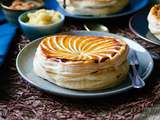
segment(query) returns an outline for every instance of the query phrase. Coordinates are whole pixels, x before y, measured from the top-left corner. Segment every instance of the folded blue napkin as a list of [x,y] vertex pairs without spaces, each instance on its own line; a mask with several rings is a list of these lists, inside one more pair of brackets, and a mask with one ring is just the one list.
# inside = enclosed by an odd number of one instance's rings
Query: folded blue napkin
[[6,56],[8,52],[9,48],[14,36],[15,36],[17,27],[13,25],[9,24],[11,23],[6,23],[1,25],[0,26],[0,67],[2,65]]

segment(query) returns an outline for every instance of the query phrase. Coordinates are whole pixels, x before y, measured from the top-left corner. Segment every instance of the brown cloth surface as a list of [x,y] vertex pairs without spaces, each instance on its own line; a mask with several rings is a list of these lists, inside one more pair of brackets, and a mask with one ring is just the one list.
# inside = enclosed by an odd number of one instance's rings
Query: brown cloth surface
[[[17,72],[15,65],[15,60],[18,53],[29,41],[22,34],[18,34],[13,44],[8,58],[8,62],[3,73],[5,77],[1,80],[0,87],[0,119],[15,120],[67,120],[65,119],[72,120],[87,120],[85,119],[92,120],[131,120],[135,118],[147,107],[152,106],[159,101],[160,97],[160,80],[159,73],[160,67],[157,61],[156,64],[153,72],[147,83],[146,88],[139,90],[132,90],[115,96],[104,98],[86,100],[88,99],[73,99],[61,97],[46,93],[34,87],[30,84],[25,81]],[[142,40],[137,37],[129,30],[127,26],[124,27],[116,28],[112,31],[119,34],[124,35],[128,37],[137,41],[150,51],[160,52],[160,47],[146,42]],[[62,31],[66,31],[78,29],[83,29],[81,24],[71,26],[67,24]]]

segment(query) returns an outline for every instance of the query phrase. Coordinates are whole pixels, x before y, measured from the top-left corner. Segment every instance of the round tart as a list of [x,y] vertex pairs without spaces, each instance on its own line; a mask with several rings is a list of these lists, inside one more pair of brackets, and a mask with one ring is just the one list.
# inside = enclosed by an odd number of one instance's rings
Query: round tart
[[[128,6],[128,0],[66,0],[66,5],[65,10],[70,13],[72,14],[83,15],[106,15],[118,12],[119,11],[125,7],[127,4]],[[63,7],[64,4],[64,0],[57,0],[62,7]]]
[[153,35],[159,39],[160,39],[160,4],[156,4],[158,5],[153,6],[150,11],[148,17],[148,24],[149,22],[148,26],[150,31]]
[[128,73],[128,69],[129,67],[127,59],[128,51],[128,45],[123,41],[119,39],[112,37],[85,36],[60,35],[52,36],[44,38],[39,45],[36,52],[33,63],[34,72],[39,76],[59,86],[72,89],[81,90],[97,90],[112,87],[121,83],[127,77]]

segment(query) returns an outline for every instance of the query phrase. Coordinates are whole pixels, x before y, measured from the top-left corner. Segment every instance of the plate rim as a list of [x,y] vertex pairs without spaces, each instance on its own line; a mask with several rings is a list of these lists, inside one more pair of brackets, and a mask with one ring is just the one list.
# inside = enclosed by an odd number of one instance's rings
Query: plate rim
[[142,0],[145,1],[145,4],[141,7],[137,9],[133,10],[128,10],[130,11],[120,13],[116,13],[112,15],[100,16],[99,17],[95,16],[90,16],[92,17],[80,15],[73,15],[69,13],[64,10],[63,9],[57,2],[58,6],[56,9],[57,10],[60,12],[61,12],[67,17],[77,19],[86,19],[84,20],[89,19],[87,20],[92,19],[105,19],[109,18],[107,19],[111,18],[115,18],[124,16],[132,14],[142,9],[147,6],[150,2],[150,0]]
[[[133,19],[137,16],[142,13],[143,15],[145,12],[146,11],[141,11],[132,16],[129,20],[129,27],[132,32],[139,37],[144,40],[155,45],[156,45],[160,46],[160,43],[155,42],[151,40],[150,40],[139,33],[134,29],[132,25]],[[148,28],[147,27],[148,31],[149,32],[150,32]]]
[[[16,67],[18,72],[22,77],[25,81],[29,82],[31,86],[32,85],[35,86],[37,88],[50,93],[55,95],[67,97],[74,98],[87,98],[104,97],[114,95],[121,93],[122,93],[131,89],[135,89],[131,86],[133,85],[129,85],[125,87],[121,88],[117,90],[111,91],[105,91],[97,93],[85,94],[86,95],[82,94],[78,94],[78,95],[73,94],[69,94],[61,93],[53,91],[47,90],[38,86],[39,85],[35,85],[37,84],[31,81],[33,80],[31,80],[25,75],[23,73],[20,69],[20,62],[19,62],[23,53],[27,48],[33,44],[37,43],[35,42],[41,42],[39,41],[45,37],[40,37],[42,38],[39,38],[31,42],[24,47],[18,54],[16,60]],[[139,45],[145,50],[150,57],[151,59],[151,64],[150,68],[147,72],[145,76],[143,78],[145,81],[149,77],[153,70],[154,64],[153,60],[151,56],[147,50],[142,46],[138,43],[137,43],[134,41],[132,42],[134,42]],[[95,32],[98,33],[103,33],[101,34],[105,33],[107,35],[103,35],[106,36],[110,34],[111,35],[119,36],[123,38],[130,40],[128,41],[133,41],[132,40],[128,38],[123,36],[110,33],[100,32]],[[92,33],[96,31],[87,32],[89,31],[85,31],[81,30],[83,31],[76,31],[66,32],[69,34],[77,32],[80,33]],[[68,89],[66,88],[60,87],[60,88],[64,89]],[[71,90],[74,91],[78,91],[76,90]],[[48,82],[50,81],[45,80]],[[51,83],[51,84],[55,85],[52,83]]]

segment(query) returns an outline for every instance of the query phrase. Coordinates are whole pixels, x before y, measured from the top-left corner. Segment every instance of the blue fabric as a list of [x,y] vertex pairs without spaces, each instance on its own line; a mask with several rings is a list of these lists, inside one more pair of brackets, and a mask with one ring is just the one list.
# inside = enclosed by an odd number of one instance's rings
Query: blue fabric
[[15,36],[16,32],[16,27],[8,23],[7,23],[0,25],[0,65],[3,64],[5,58],[8,52],[9,48],[14,36]]

